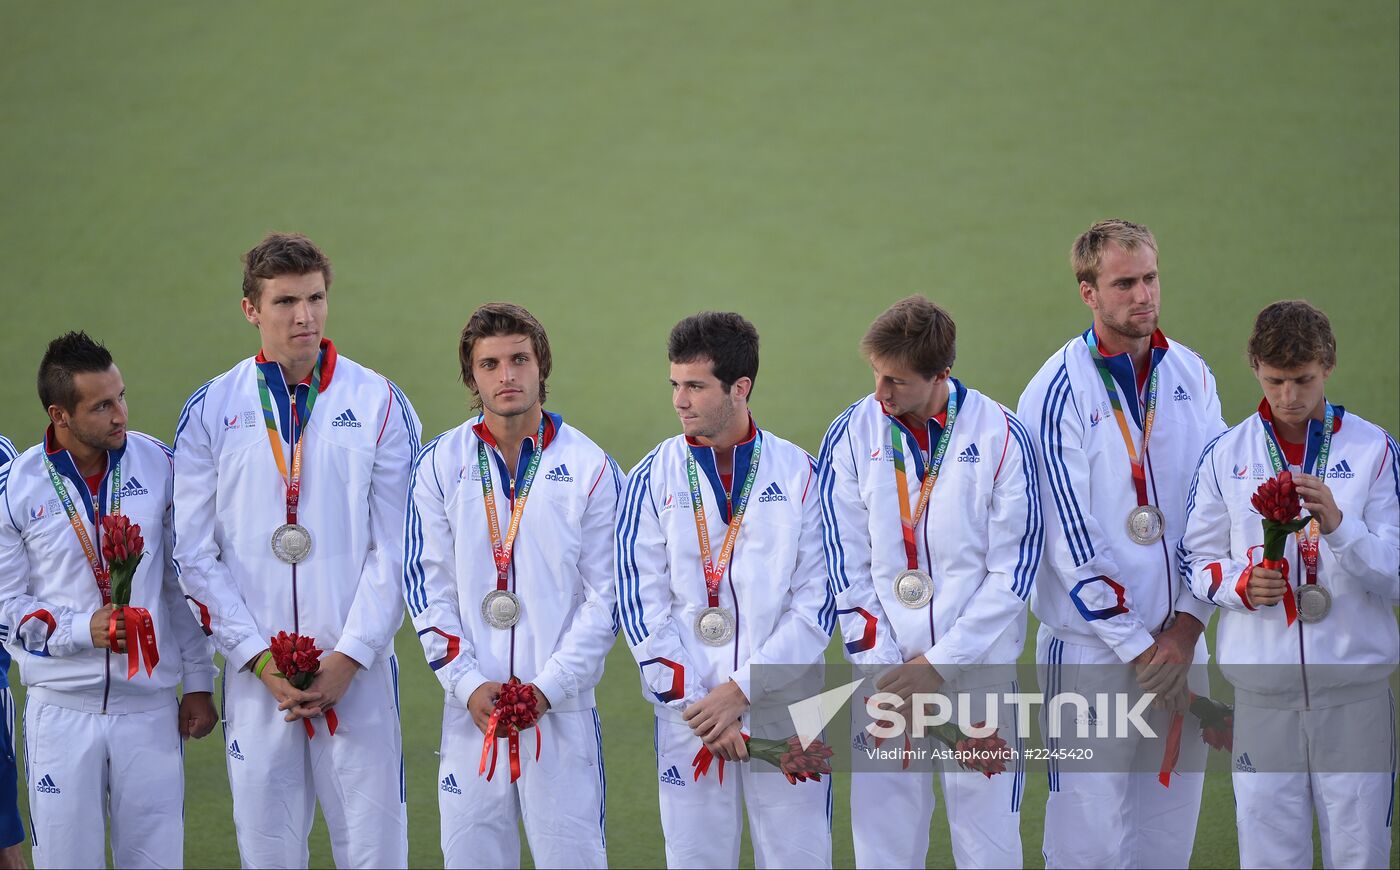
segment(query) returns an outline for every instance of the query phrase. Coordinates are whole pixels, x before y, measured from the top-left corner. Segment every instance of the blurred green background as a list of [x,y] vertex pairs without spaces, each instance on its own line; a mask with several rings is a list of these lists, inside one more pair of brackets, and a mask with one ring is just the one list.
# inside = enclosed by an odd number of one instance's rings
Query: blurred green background
[[[1071,239],[1095,219],[1118,215],[1151,225],[1161,244],[1165,330],[1213,364],[1231,423],[1251,412],[1258,396],[1241,350],[1256,311],[1275,298],[1305,297],[1329,312],[1341,349],[1329,396],[1396,433],[1400,390],[1400,8],[1393,2],[955,3],[754,2],[59,4],[0,2],[3,208],[0,212],[0,364],[16,375],[0,383],[0,430],[22,446],[37,442],[44,423],[31,378],[49,338],[82,327],[109,344],[127,380],[133,426],[168,439],[186,396],[258,346],[238,311],[241,254],[270,229],[304,231],[326,248],[337,268],[328,331],[343,352],[393,377],[416,404],[428,437],[461,421],[468,409],[456,375],[455,338],[471,308],[505,298],[530,307],[550,331],[556,364],[549,402],[628,467],[677,426],[670,409],[663,341],[675,320],[702,307],[743,311],[763,333],[763,364],[754,403],[759,422],[815,451],[826,423],[870,386],[856,343],[869,321],[892,300],[919,291],[949,307],[961,329],[956,374],[1009,405],[1052,349],[1088,323],[1066,260]],[[600,693],[609,774],[609,856],[616,867],[662,862],[648,711],[626,648],[617,646]],[[401,637],[413,865],[439,866],[435,772],[441,696],[410,632]],[[188,748],[186,853],[190,867],[237,864],[223,756],[217,736]],[[1194,858],[1199,867],[1237,863],[1229,776],[1211,775]],[[1044,778],[1029,777],[1022,824],[1027,866],[1039,866]],[[852,863],[844,783],[837,781],[836,863]],[[931,864],[951,863],[946,834],[935,832]],[[330,863],[324,832],[317,829],[312,864]]]

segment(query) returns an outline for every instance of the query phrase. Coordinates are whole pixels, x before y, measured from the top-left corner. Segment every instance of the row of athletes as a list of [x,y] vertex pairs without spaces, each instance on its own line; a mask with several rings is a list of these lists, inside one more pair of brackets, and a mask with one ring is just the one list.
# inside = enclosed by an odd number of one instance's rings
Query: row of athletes
[[[545,329],[521,307],[493,302],[474,311],[460,338],[460,369],[480,414],[422,446],[414,408],[390,380],[345,358],[324,335],[332,266],[305,236],[272,234],[245,256],[243,314],[259,331],[261,351],[195,391],[180,416],[172,449],[128,429],[123,380],[107,351],[80,332],[53,341],[40,368],[39,394],[51,422],[41,441],[0,469],[0,627],[28,686],[24,739],[34,858],[39,867],[103,864],[105,807],[117,866],[180,866],[183,856],[181,737],[204,737],[215,725],[213,647],[226,657],[221,704],[238,843],[244,867],[305,866],[314,806],[320,801],[337,866],[406,866],[407,824],[393,641],[406,605],[445,696],[439,768],[442,849],[447,866],[518,866],[520,820],[538,866],[606,866],[605,782],[595,687],[617,633],[624,632],[655,713],[656,767],[668,865],[736,867],[745,811],[758,866],[830,867],[831,779],[794,783],[743,764],[726,779],[687,776],[698,748],[743,762],[750,704],[764,667],[818,662],[839,623],[848,660],[878,670],[885,691],[1012,691],[1030,601],[1041,623],[1036,653],[1042,688],[1084,693],[1151,690],[1162,700],[1147,719],[1158,734],[1201,683],[1205,624],[1220,611],[1219,655],[1237,689],[1237,751],[1254,723],[1269,723],[1305,755],[1335,726],[1394,720],[1387,682],[1400,648],[1393,608],[1400,600],[1400,474],[1393,437],[1324,397],[1337,352],[1325,315],[1303,302],[1274,303],[1259,314],[1247,353],[1264,395],[1258,413],[1227,430],[1210,370],[1198,355],[1160,333],[1157,243],[1145,227],[1119,220],[1097,223],[1074,242],[1071,262],[1093,325],[1054,352],[1011,411],[952,376],[956,331],[946,311],[918,296],[897,303],[874,321],[862,342],[876,388],[835,419],[816,458],[755,423],[748,408],[758,371],[758,333],[738,314],[701,313],[678,323],[668,341],[673,401],[683,432],[652,449],[629,474],[544,402],[552,361]],[[1051,769],[1043,848],[1048,866],[1188,866],[1200,802],[1204,746],[1186,745],[1171,789],[1152,774]],[[941,775],[957,866],[1020,866],[1020,766],[996,778],[938,768],[852,775],[851,815],[858,866],[924,866],[934,803],[931,778]],[[1376,866],[1388,859],[1392,773],[1238,773],[1234,777],[1242,865],[1310,866],[1315,813],[1328,866]],[[1262,472],[1291,468],[1313,522],[1289,547],[1296,582],[1326,591],[1292,630],[1277,604],[1293,587],[1251,558],[1262,536],[1248,499]],[[99,536],[103,514],[125,514],[146,531],[131,602],[149,611],[160,656],[148,673],[123,671],[138,627],[112,622]],[[520,778],[478,776],[484,734],[504,681],[525,682],[543,715],[522,756]],[[1363,665],[1341,686],[1314,679],[1308,703],[1289,705],[1238,663],[1301,664],[1305,662]],[[313,636],[326,651],[314,683],[300,691],[268,666],[269,637],[282,630]]]

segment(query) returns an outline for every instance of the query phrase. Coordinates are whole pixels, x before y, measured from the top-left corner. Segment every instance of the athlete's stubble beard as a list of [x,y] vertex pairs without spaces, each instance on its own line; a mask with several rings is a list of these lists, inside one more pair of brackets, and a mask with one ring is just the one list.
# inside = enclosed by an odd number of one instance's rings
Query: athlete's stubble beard
[[726,393],[721,403],[717,408],[713,416],[700,421],[704,428],[691,434],[691,437],[712,440],[727,430],[736,414],[735,402],[732,396]]

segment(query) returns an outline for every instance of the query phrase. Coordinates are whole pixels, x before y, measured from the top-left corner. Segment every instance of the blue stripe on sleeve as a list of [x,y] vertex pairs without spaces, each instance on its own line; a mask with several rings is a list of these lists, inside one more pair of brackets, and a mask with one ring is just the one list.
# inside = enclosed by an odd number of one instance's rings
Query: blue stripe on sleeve
[[421,443],[421,428],[415,423],[413,415],[410,411],[410,405],[402,391],[390,380],[386,379],[398,405],[404,426],[409,435],[416,450]]
[[202,402],[213,380],[212,380],[199,387],[186,403],[182,410],[174,436],[174,441],[178,442],[180,436],[188,423],[194,408]]
[[1052,380],[1043,403],[1040,435],[1047,472],[1059,519],[1066,535],[1071,554],[1077,566],[1082,566],[1095,556],[1092,544],[1088,538],[1083,518],[1069,478],[1068,470],[1063,458],[1062,436],[1059,427],[1070,392],[1067,369],[1062,365]]
[[438,436],[421,449],[415,459],[410,477],[405,525],[404,554],[404,578],[407,602],[412,616],[417,616],[428,607],[425,584],[425,573],[422,563],[424,540],[422,532],[422,520],[414,500],[414,493],[418,483],[420,466],[435,450],[437,443],[444,436]]
[[634,471],[627,483],[623,514],[619,521],[615,544],[615,558],[617,575],[619,580],[618,604],[630,645],[636,646],[650,634],[644,624],[640,591],[640,572],[636,563],[636,541],[643,504],[648,497],[652,466],[660,448],[658,447],[646,456]]
[[819,496],[823,519],[823,546],[827,567],[829,598],[832,603],[834,621],[834,597],[850,586],[846,576],[844,549],[840,539],[838,518],[834,500],[835,475],[833,465],[834,450],[847,433],[851,416],[859,403],[849,406],[830,427],[824,439],[819,453],[818,468]]
[[1044,545],[1044,530],[1038,486],[1036,461],[1030,438],[1020,421],[1008,413],[1010,430],[1017,443],[1022,455],[1022,472],[1027,481],[1026,498],[1028,505],[1026,526],[1021,539],[1017,564],[1013,573],[1013,590],[1023,601],[1028,598],[1036,576]]

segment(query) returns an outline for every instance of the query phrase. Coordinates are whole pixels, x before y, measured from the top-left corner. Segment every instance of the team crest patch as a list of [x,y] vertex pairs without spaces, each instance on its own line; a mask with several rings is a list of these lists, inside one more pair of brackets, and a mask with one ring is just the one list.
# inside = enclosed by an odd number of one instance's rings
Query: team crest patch
[[253,428],[256,424],[256,416],[255,412],[248,410],[224,416],[223,421],[226,431],[247,428]]
[[480,469],[478,465],[464,465],[460,467],[458,478],[459,481],[470,479],[476,481],[480,481]]
[[57,498],[52,498],[41,504],[37,504],[31,507],[29,513],[30,520],[38,521],[57,514],[61,512],[61,504]]
[[1247,464],[1244,465],[1232,465],[1232,475],[1235,479],[1242,480],[1246,478],[1250,469]]
[[678,506],[685,509],[690,509],[691,505],[690,493],[683,491],[668,493],[661,507],[661,513]]
[[869,457],[871,461],[893,461],[893,448],[888,444],[883,446],[878,446],[870,452]]

